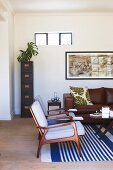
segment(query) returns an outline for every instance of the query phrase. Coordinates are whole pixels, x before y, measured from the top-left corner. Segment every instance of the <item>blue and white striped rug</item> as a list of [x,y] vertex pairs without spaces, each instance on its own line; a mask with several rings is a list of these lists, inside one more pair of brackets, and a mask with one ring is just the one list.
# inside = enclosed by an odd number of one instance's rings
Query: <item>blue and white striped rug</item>
[[[113,160],[113,129],[110,130],[112,131],[107,132],[103,139],[101,140],[99,139],[99,135],[101,135],[101,131],[98,135],[94,132],[98,130],[98,126],[92,125],[85,125],[85,135],[81,137],[80,138],[81,149],[82,157],[79,156],[78,151],[74,142],[70,142],[56,143],[49,145],[43,145],[42,149],[41,150],[41,161],[44,162],[66,162],[85,161],[104,161],[109,160],[107,161]],[[106,129],[103,126],[102,131]]]

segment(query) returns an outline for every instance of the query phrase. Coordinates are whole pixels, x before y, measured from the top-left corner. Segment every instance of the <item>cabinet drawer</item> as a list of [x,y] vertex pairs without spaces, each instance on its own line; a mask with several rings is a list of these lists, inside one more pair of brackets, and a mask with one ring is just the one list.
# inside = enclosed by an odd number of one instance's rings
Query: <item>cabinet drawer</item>
[[26,104],[31,105],[33,102],[33,95],[32,95],[24,94],[26,95],[22,95],[21,98],[21,102],[22,104]]
[[32,117],[29,107],[29,105],[21,105],[21,117]]
[[22,90],[21,88],[22,94],[32,94],[33,96],[33,84],[29,83],[30,84],[25,83],[27,84],[22,84]]
[[24,72],[32,72],[33,68],[33,62],[31,61],[27,62],[22,62],[21,65],[21,71]]
[[33,74],[31,73],[22,73],[21,79],[22,83],[32,83],[33,81]]

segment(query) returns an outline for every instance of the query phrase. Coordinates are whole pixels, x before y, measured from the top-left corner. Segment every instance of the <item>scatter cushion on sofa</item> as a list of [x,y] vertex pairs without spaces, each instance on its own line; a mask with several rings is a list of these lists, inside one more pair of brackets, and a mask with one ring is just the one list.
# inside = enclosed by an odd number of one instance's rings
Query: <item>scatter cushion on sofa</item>
[[74,87],[70,86],[70,92],[74,97],[74,104],[77,105],[92,105],[91,98],[90,100],[90,95],[87,87],[84,88],[80,87]]

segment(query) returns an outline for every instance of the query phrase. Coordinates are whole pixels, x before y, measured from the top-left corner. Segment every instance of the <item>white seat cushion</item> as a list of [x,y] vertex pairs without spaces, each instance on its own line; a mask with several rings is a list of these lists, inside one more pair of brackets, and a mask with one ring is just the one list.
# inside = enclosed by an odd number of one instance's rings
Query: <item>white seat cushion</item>
[[37,121],[41,127],[47,127],[48,125],[47,120],[41,106],[39,102],[40,101],[35,101],[32,105],[31,107],[35,116],[37,120]]
[[78,133],[79,136],[80,134],[80,136],[85,134],[85,130],[84,127],[80,121],[75,121]]
[[71,125],[67,125],[69,126],[60,127],[49,129],[46,135],[45,136],[46,139],[48,140],[62,138],[69,137],[74,135],[74,129]]
[[[74,135],[74,130],[73,126],[69,125],[67,126],[61,127],[50,129],[49,130],[45,136],[46,139],[48,140],[61,138],[70,137]],[[77,131],[78,131],[78,135],[84,135],[85,133],[84,127],[83,126],[81,122],[79,121],[74,122],[76,123]],[[52,126],[48,126],[51,127],[55,125],[50,125]]]

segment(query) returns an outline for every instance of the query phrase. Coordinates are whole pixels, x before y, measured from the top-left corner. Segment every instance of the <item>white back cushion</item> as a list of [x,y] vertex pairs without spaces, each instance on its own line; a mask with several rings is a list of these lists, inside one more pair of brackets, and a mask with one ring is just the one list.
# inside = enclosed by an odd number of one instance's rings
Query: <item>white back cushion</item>
[[31,107],[36,118],[39,125],[43,127],[47,127],[48,125],[47,120],[41,106],[39,102],[40,101],[35,101],[32,105]]
[[41,97],[40,96],[39,94],[37,97],[36,95],[35,99],[34,97],[35,101],[39,101],[40,104],[45,115],[47,115],[47,110],[43,102]]

